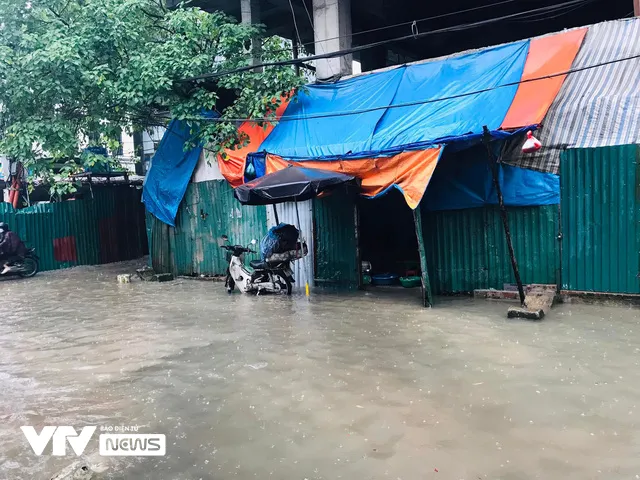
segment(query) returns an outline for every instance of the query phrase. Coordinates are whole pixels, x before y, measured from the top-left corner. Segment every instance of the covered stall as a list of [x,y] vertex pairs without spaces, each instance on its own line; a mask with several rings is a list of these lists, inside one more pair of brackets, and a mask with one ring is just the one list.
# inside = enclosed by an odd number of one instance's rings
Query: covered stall
[[[361,179],[361,196],[373,200],[356,202],[359,214],[353,217],[348,201],[318,201],[314,208],[316,231],[348,227],[354,229],[355,249],[377,258],[362,258],[391,271],[395,264],[420,272],[425,306],[432,304],[424,242],[423,213],[429,210],[469,208],[497,203],[502,189],[505,205],[544,205],[558,201],[558,176],[504,165],[499,160],[507,145],[521,143],[525,132],[537,128],[560,89],[588,29],[576,30],[363,75],[331,84],[310,85],[292,100],[271,133],[251,146],[244,168],[257,177],[294,166],[345,173]],[[322,269],[324,249],[316,244],[316,274]],[[389,240],[387,249],[377,248],[385,235]]]

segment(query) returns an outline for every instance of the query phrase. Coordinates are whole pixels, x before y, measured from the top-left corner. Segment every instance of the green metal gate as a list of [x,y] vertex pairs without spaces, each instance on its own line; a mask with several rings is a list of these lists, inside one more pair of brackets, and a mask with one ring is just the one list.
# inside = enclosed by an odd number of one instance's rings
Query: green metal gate
[[561,154],[561,164],[562,286],[563,290],[640,294],[640,148],[637,144],[620,146],[585,149],[570,149]]

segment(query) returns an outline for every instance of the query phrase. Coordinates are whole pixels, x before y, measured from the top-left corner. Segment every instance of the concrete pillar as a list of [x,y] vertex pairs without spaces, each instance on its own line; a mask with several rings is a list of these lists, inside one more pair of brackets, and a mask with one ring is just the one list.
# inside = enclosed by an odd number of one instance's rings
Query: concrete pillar
[[[260,18],[260,9],[259,0],[240,0],[241,4],[241,21],[243,24],[256,25],[261,23]],[[252,40],[251,50],[252,54],[251,62],[253,66],[261,63],[260,56],[260,47],[258,43],[258,39],[254,37]]]
[[[350,48],[352,44],[351,39],[352,30],[351,21],[351,0],[313,0],[314,35],[315,45],[315,54],[329,53]],[[316,75],[319,80],[337,75],[348,75],[352,73],[352,54],[340,57],[316,60]]]

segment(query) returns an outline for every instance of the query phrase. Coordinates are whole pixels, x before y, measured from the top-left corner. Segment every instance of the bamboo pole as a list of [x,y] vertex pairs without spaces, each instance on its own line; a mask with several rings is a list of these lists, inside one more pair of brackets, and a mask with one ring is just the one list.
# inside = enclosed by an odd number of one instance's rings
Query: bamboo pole
[[507,215],[497,170],[496,165],[498,160],[495,158],[490,146],[490,134],[487,126],[483,126],[483,141],[487,151],[489,163],[493,179],[494,186],[496,190],[500,210],[500,214],[502,221],[512,266],[517,285],[521,306],[524,306],[525,300],[525,295],[523,286],[514,252],[512,240],[509,227]]

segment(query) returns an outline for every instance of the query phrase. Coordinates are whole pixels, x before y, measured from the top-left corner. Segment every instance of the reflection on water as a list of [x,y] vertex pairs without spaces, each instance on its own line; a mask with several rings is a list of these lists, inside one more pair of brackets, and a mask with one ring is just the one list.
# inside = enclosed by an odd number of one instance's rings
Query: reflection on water
[[[413,293],[384,291],[378,294],[318,295],[312,299],[226,294],[221,283],[184,280],[168,283],[116,284],[115,275],[131,269],[133,264],[76,269],[42,274],[29,281],[1,282],[6,301],[0,327],[0,479],[47,479],[76,459],[34,455],[20,431],[20,425],[55,425],[140,426],[140,431],[167,435],[167,456],[109,460],[109,470],[99,478],[195,479],[262,478],[286,479],[553,478],[633,478],[640,473],[640,455],[636,424],[639,418],[640,390],[638,311],[624,308],[561,306],[540,323],[505,320],[506,304],[443,299],[433,310],[422,310]],[[98,447],[96,434],[84,453],[94,458]]]

